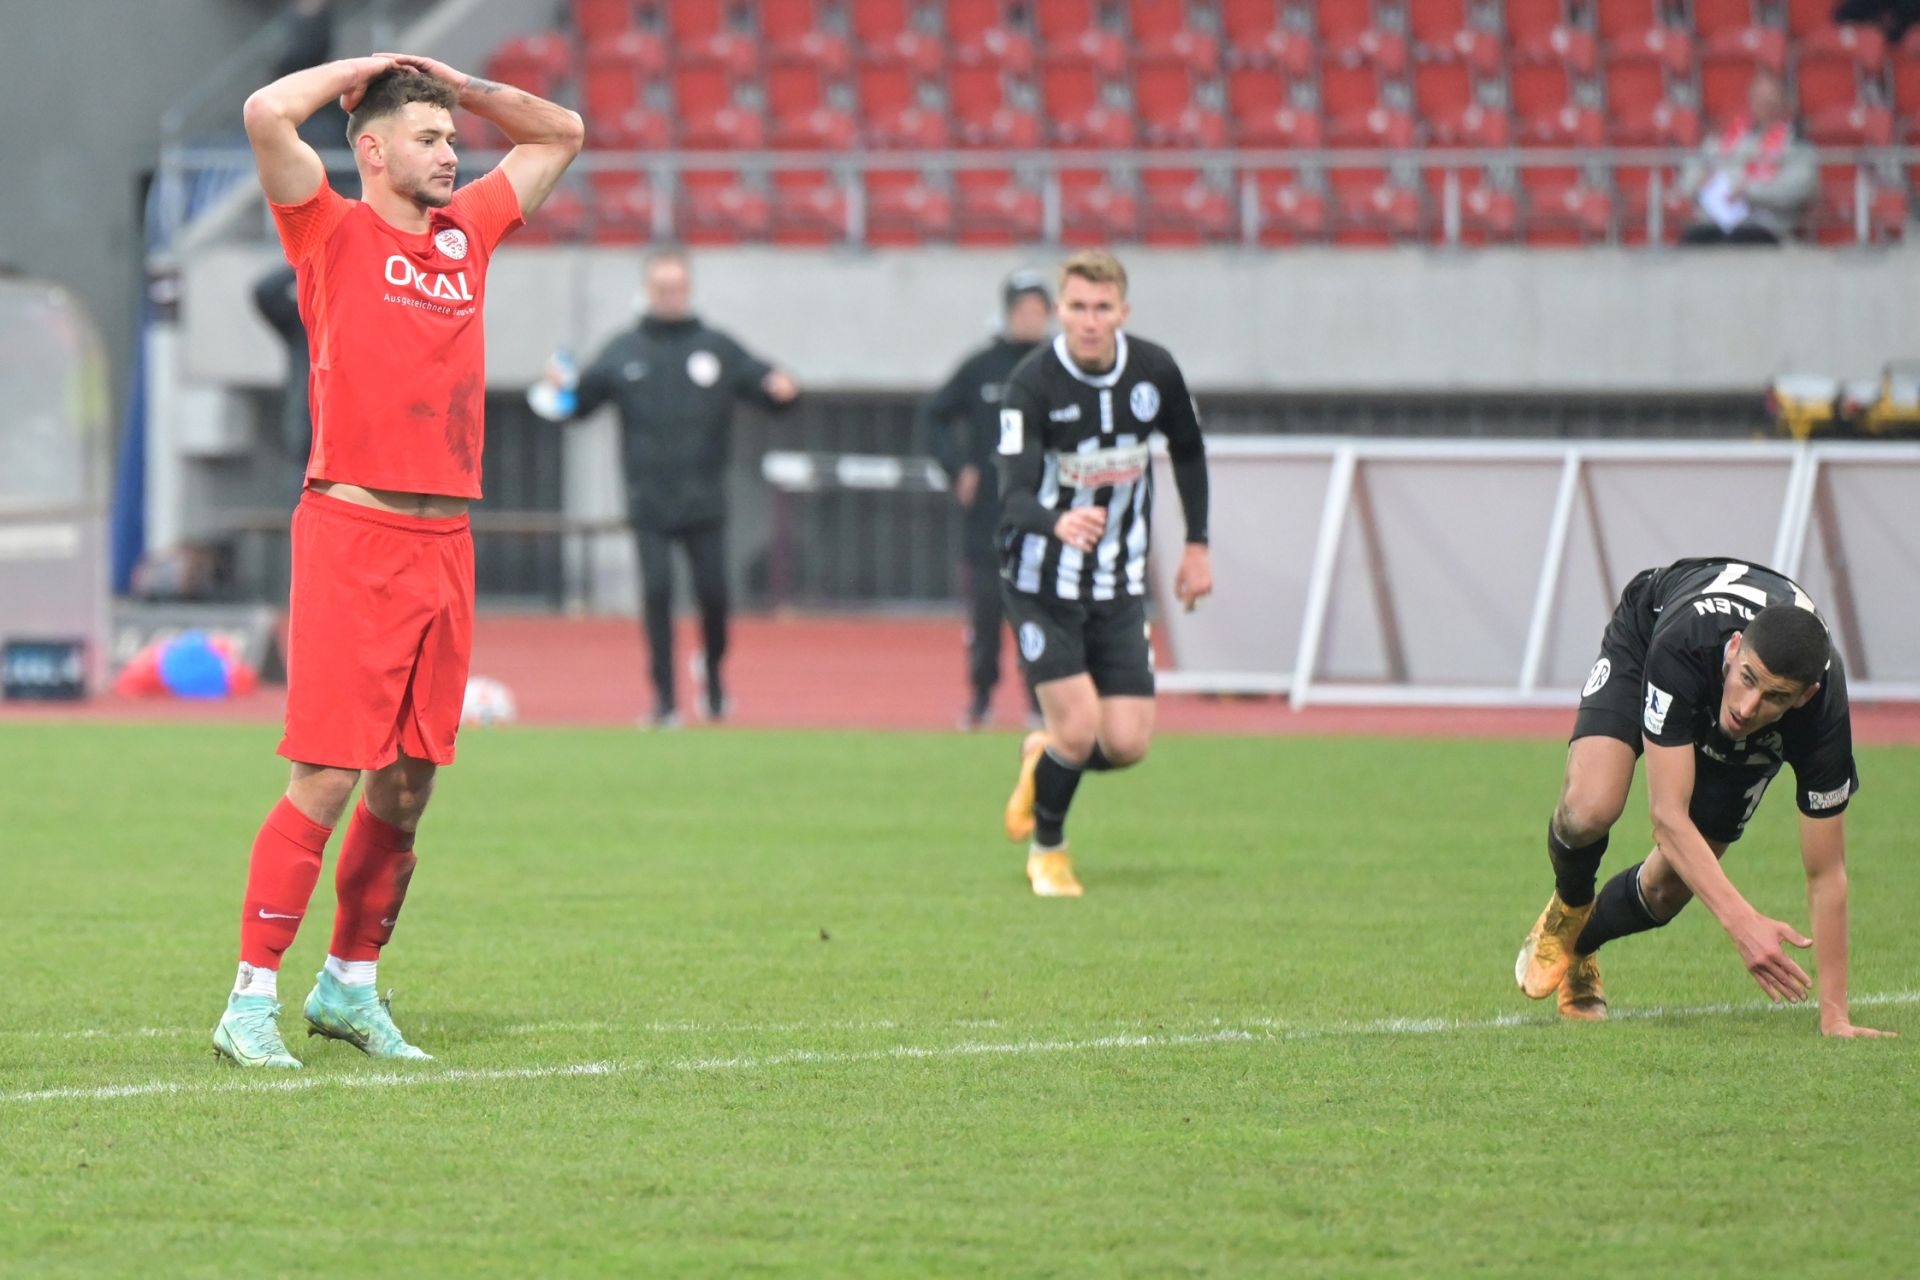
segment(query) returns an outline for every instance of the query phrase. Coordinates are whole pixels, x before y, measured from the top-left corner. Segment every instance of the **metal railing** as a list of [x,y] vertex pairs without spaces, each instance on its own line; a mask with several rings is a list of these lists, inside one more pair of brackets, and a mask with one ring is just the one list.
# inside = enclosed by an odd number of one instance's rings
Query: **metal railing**
[[[869,243],[868,176],[911,173],[935,185],[951,184],[961,174],[1007,171],[1041,198],[1039,241],[1058,244],[1068,227],[1064,176],[1097,173],[1124,188],[1153,173],[1194,173],[1233,199],[1234,225],[1213,242],[1264,246],[1272,233],[1290,229],[1261,199],[1278,183],[1328,199],[1328,230],[1351,224],[1351,213],[1331,197],[1341,174],[1381,174],[1419,202],[1419,228],[1406,239],[1445,248],[1469,244],[1468,192],[1484,185],[1526,202],[1525,174],[1549,169],[1571,174],[1612,201],[1600,243],[1668,243],[1668,196],[1682,168],[1698,154],[1693,150],[1636,148],[1586,149],[1506,149],[1122,151],[738,151],[586,152],[575,162],[567,181],[576,188],[597,175],[629,174],[646,180],[651,198],[650,239],[679,239],[686,227],[685,175],[703,173],[733,173],[749,184],[766,184],[780,174],[817,173],[845,199],[836,242],[857,246]],[[177,143],[166,148],[153,213],[159,243],[168,243],[195,215],[194,193],[252,172],[251,154],[242,146]],[[1817,158],[1821,168],[1853,167],[1852,241],[1863,246],[1877,241],[1873,196],[1880,191],[1908,192],[1908,173],[1920,170],[1920,147],[1821,148]],[[354,181],[352,154],[343,149],[322,154],[336,180]],[[471,151],[463,156],[468,172],[482,171],[499,160],[500,152]],[[1645,177],[1645,188],[1629,190],[1626,173]],[[589,202],[581,210],[591,237],[593,210]],[[263,209],[257,226],[270,236]]]

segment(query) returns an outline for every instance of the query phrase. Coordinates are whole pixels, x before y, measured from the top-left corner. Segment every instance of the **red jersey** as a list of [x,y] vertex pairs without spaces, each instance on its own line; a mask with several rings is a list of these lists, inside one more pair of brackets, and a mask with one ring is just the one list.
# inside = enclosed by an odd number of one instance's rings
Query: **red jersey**
[[297,268],[300,312],[308,330],[313,440],[306,481],[336,481],[370,488],[478,499],[481,495],[481,461],[484,436],[484,282],[491,255],[506,234],[524,222],[516,193],[504,173],[497,169],[458,191],[447,207],[431,211],[428,229],[417,233],[394,228],[364,202],[339,196],[324,179],[317,193],[299,205],[271,205],[286,257]]

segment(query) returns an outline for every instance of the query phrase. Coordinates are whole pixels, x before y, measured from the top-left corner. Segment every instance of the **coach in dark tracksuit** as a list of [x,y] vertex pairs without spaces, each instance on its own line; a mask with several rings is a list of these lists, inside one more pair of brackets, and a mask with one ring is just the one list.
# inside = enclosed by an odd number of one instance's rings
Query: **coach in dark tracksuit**
[[745,351],[733,338],[707,326],[692,312],[689,263],[682,252],[664,249],[649,256],[643,269],[647,309],[635,328],[614,337],[579,376],[570,406],[564,395],[564,373],[550,372],[546,396],[529,396],[537,412],[555,420],[581,419],[610,401],[619,409],[630,521],[635,534],[643,586],[643,612],[655,698],[652,723],[665,728],[678,723],[674,689],[672,545],[678,541],[687,557],[702,622],[705,657],[705,712],[716,721],[727,713],[720,666],[727,646],[728,606],[724,538],[726,512],[725,473],[730,454],[733,407],[743,397],[776,409],[793,401],[799,390],[790,376]]
[[967,676],[971,693],[962,727],[981,728],[990,718],[991,695],[999,680],[1003,608],[999,578],[999,554],[996,537],[1001,511],[993,457],[998,437],[998,415],[1005,384],[1014,367],[1049,336],[1053,304],[1044,276],[1024,270],[1009,277],[1003,288],[1004,325],[1000,336],[966,358],[946,382],[921,408],[921,423],[964,516],[961,551],[967,582],[969,617]]

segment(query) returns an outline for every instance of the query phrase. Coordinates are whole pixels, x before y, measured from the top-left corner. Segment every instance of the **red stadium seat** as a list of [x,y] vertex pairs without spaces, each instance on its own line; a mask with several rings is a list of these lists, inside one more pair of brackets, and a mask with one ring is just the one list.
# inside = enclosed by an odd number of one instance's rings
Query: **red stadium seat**
[[1101,103],[1101,85],[1099,73],[1090,62],[1049,60],[1043,67],[1040,79],[1040,97],[1044,112],[1056,122],[1086,114]]
[[1237,145],[1246,148],[1280,149],[1297,148],[1308,149],[1320,146],[1323,139],[1323,131],[1319,117],[1310,112],[1290,106],[1282,106],[1270,111],[1235,117],[1232,125]]
[[1171,119],[1194,102],[1194,80],[1187,66],[1181,62],[1154,58],[1138,58],[1134,63],[1132,75],[1132,94],[1135,107],[1142,121]]
[[954,208],[951,196],[926,182],[915,172],[875,172],[866,175],[864,186],[866,243],[880,246],[907,246],[950,239],[954,229]]
[[1397,32],[1369,27],[1351,40],[1321,40],[1322,66],[1331,65],[1371,68],[1384,77],[1397,77],[1405,73],[1409,58],[1407,43]]
[[1231,192],[1191,170],[1149,171],[1142,175],[1143,210],[1141,230],[1144,241],[1151,244],[1196,245],[1233,240],[1237,231],[1236,203]]
[[1833,22],[1832,16],[1836,7],[1835,0],[1787,0],[1786,11],[1788,30],[1797,39],[1803,40],[1814,33],[1831,27]]
[[1143,61],[1177,63],[1196,76],[1214,77],[1220,73],[1222,60],[1219,42],[1209,34],[1184,28],[1176,31],[1136,40],[1133,58],[1136,66]]
[[1749,86],[1760,67],[1753,59],[1739,54],[1718,54],[1701,57],[1699,71],[1701,110],[1706,119],[1716,125],[1746,113]]
[[1521,170],[1521,186],[1525,199],[1523,234],[1527,243],[1535,245],[1572,245],[1603,242],[1610,237],[1613,214],[1612,199],[1602,190],[1586,182],[1576,171],[1557,167]]
[[677,209],[676,228],[680,239],[693,245],[715,245],[765,240],[772,229],[771,204],[765,193],[739,180],[738,174],[687,174]]
[[1644,54],[1609,56],[1605,70],[1604,81],[1607,109],[1612,122],[1632,122],[1648,119],[1657,106],[1667,100],[1666,75],[1661,63],[1654,57]]
[[1731,57],[1744,58],[1777,74],[1785,72],[1787,48],[1785,33],[1774,27],[1749,26],[1743,28],[1725,29],[1706,37],[1703,42],[1703,54],[1707,57]]
[[490,151],[506,151],[511,145],[500,131],[489,121],[465,111],[455,111],[453,118],[456,151],[460,153]]
[[1811,116],[1850,106],[1861,98],[1858,65],[1854,59],[1844,54],[1807,51],[1801,53],[1796,67],[1794,80],[1799,112],[1804,116]]
[[1414,143],[1416,132],[1412,117],[1407,113],[1384,107],[1377,107],[1356,115],[1329,119],[1327,127],[1327,139],[1329,147],[1344,148],[1410,149]]
[[1630,111],[1611,110],[1607,120],[1608,140],[1612,145],[1626,147],[1672,147],[1691,148],[1699,145],[1701,138],[1699,114],[1693,108],[1664,100],[1648,104],[1638,104]]
[[1261,46],[1269,35],[1281,29],[1281,4],[1276,0],[1221,0],[1219,7],[1221,31],[1226,42],[1230,47],[1251,49]]
[[684,120],[690,117],[713,114],[733,104],[734,79],[722,66],[706,65],[684,65],[676,68],[673,76],[675,112]]
[[948,51],[952,62],[962,66],[990,66],[1009,73],[1024,76],[1032,73],[1036,60],[1033,42],[1024,34],[1005,27],[994,27],[977,34],[952,41]]
[[483,73],[488,78],[546,98],[558,97],[561,86],[573,77],[573,59],[571,46],[559,33],[551,31],[515,37],[502,42],[486,60]]
[[[1516,238],[1519,224],[1518,200],[1511,190],[1496,183],[1483,169],[1454,170],[1458,187],[1458,244],[1473,246],[1510,242]],[[1428,204],[1432,212],[1428,227],[1430,240],[1435,244],[1447,243],[1446,212],[1449,170],[1429,169],[1424,175]]]
[[723,30],[726,19],[726,6],[711,0],[664,0],[666,24],[677,47],[717,35]]
[[1903,122],[1905,134],[1910,137],[1920,132],[1920,89],[1920,57],[1904,53],[1892,60],[1891,73],[1894,106]]
[[1223,65],[1233,69],[1274,69],[1285,75],[1304,80],[1311,75],[1316,61],[1316,51],[1312,39],[1297,31],[1281,27],[1274,27],[1252,40],[1243,41],[1233,36],[1222,54]]
[[900,111],[918,102],[917,80],[907,68],[888,64],[865,64],[858,69],[854,84],[856,101],[862,115],[869,118]]
[[948,43],[956,45],[981,42],[993,31],[1007,30],[1007,14],[1005,0],[948,0],[942,7]]
[[1494,149],[1508,147],[1512,141],[1511,117],[1505,112],[1472,101],[1455,113],[1424,117],[1422,123],[1430,144],[1437,147],[1464,147]]
[[758,30],[761,38],[772,50],[798,42],[804,36],[821,30],[823,17],[821,0],[771,0],[758,6]]
[[1639,60],[1655,63],[1675,77],[1690,77],[1694,66],[1695,56],[1693,41],[1685,31],[1674,27],[1650,27],[1636,29],[1608,40],[1603,51],[1607,62]]
[[815,66],[807,63],[794,62],[778,64],[769,68],[763,81],[767,107],[776,119],[796,116],[816,109],[825,104],[827,91],[826,76]]
[[1416,65],[1413,78],[1413,97],[1416,113],[1424,120],[1458,117],[1473,100],[1474,96],[1471,76],[1465,64],[1447,62]]
[[580,37],[583,46],[590,52],[598,42],[613,38],[633,28],[635,21],[631,0],[572,0],[573,25]]
[[592,150],[657,152],[669,148],[672,142],[670,118],[663,113],[636,106],[622,112],[590,115],[586,120],[587,146]]
[[1885,37],[1878,29],[1857,24],[1826,26],[1796,38],[1794,43],[1799,59],[1829,58],[1850,60],[1863,75],[1877,79],[1882,74],[1887,54]]
[[1188,6],[1185,0],[1128,0],[1127,9],[1129,30],[1135,44],[1143,44],[1155,39],[1168,37],[1187,28]]
[[596,193],[592,210],[593,239],[598,243],[617,244],[634,244],[650,242],[655,234],[656,203],[650,183],[643,177],[631,174],[621,186],[604,187]]
[[1543,115],[1524,117],[1516,122],[1520,143],[1528,146],[1562,148],[1599,147],[1605,142],[1606,122],[1599,112],[1588,108],[1568,105],[1555,112]]
[[1319,83],[1319,94],[1322,113],[1329,118],[1360,114],[1381,103],[1379,78],[1369,66],[1330,62],[1322,65]]
[[1136,145],[1136,131],[1132,115],[1126,111],[1102,105],[1097,105],[1081,113],[1052,118],[1051,138],[1054,145],[1069,148],[1124,149]]
[[[864,47],[881,44],[908,30],[911,24],[913,0],[850,0],[852,34],[856,42]],[[711,4],[716,9],[721,7],[717,4]]]
[[514,243],[523,245],[572,242],[582,238],[589,220],[589,207],[584,197],[569,185],[554,188],[543,204],[514,237]]
[[759,75],[761,47],[757,42],[737,32],[722,30],[696,40],[676,40],[674,48],[676,63],[681,69],[696,68],[715,68],[738,80],[747,80]]
[[1509,74],[1509,91],[1514,114],[1523,121],[1556,113],[1571,103],[1573,84],[1568,68],[1560,64],[1540,63],[1513,67]]
[[1103,76],[1116,77],[1124,73],[1127,61],[1126,43],[1114,32],[1090,28],[1060,39],[1047,42],[1042,49],[1043,75],[1045,65],[1063,65],[1091,68]]
[[1043,199],[1038,191],[1019,183],[1007,171],[983,171],[957,175],[954,237],[957,242],[970,245],[993,244],[999,245],[1033,243],[1042,239],[1044,227]]
[[1595,24],[1602,41],[1612,41],[1635,32],[1664,25],[1667,18],[1660,0],[1594,0],[1592,7]]
[[589,45],[585,56],[582,86],[583,109],[590,122],[593,116],[625,111],[644,102],[645,85],[664,74],[667,63],[665,42],[651,32],[626,31]]
[[982,120],[1009,105],[1006,80],[999,68],[991,66],[970,66],[951,68],[947,78],[949,104],[958,123]]
[[1440,44],[1448,41],[1453,33],[1468,26],[1468,0],[1410,0],[1407,12],[1408,30],[1416,46]]
[[1881,244],[1903,240],[1910,210],[1907,195],[1897,189],[1879,185],[1868,170],[1845,165],[1821,167],[1820,194],[1810,217],[1810,234],[1819,244],[1845,245],[1863,242]]
[[908,29],[879,41],[863,43],[859,56],[864,63],[906,66],[921,76],[936,77],[941,73],[946,57],[946,50],[940,41],[924,32]]
[[1886,146],[1892,144],[1894,124],[1892,113],[1884,107],[1856,102],[1851,104],[1832,107],[1807,116],[1806,139],[1817,146],[1850,147]]
[[776,117],[768,141],[774,148],[784,150],[837,151],[852,150],[859,138],[859,126],[850,114],[838,108],[822,106],[794,115]]
[[1592,75],[1597,65],[1597,45],[1592,34],[1584,29],[1562,24],[1537,31],[1513,34],[1510,38],[1510,61],[1513,66],[1542,64],[1561,66],[1582,77]]
[[1751,0],[1690,0],[1695,30],[1704,37],[1751,27],[1754,23],[1755,17]]
[[1287,81],[1274,71],[1266,68],[1239,68],[1228,71],[1225,81],[1228,110],[1236,121],[1271,112],[1287,104],[1290,98]]
[[1046,140],[1040,119],[1035,113],[1012,107],[1001,107],[983,117],[957,121],[960,145],[967,147],[1002,150],[1029,150],[1045,145]]
[[778,173],[774,175],[774,200],[771,211],[771,232],[774,243],[793,246],[821,246],[845,242],[850,231],[847,195],[827,173],[812,171]]
[[1140,227],[1140,202],[1131,190],[1099,173],[1067,171],[1060,174],[1061,241],[1072,246],[1096,246],[1138,239]]
[[1316,33],[1323,44],[1340,45],[1358,40],[1362,34],[1374,28],[1371,0],[1314,0],[1312,7]]
[[1229,127],[1223,114],[1209,107],[1190,103],[1170,117],[1144,119],[1141,123],[1141,141],[1149,147],[1197,150],[1212,150],[1225,147],[1229,140]]
[[766,146],[765,123],[757,113],[729,105],[706,114],[682,120],[681,145],[691,150],[755,150]]
[[1334,199],[1334,242],[1345,245],[1381,245],[1414,240],[1420,236],[1424,215],[1422,194],[1372,171],[1335,171],[1329,177]]
[[[1623,166],[1615,170],[1614,183],[1620,198],[1620,237],[1623,244],[1644,245],[1656,242],[1650,214],[1654,170],[1644,166]],[[1680,188],[1677,173],[1671,169],[1660,169],[1659,203],[1661,215],[1657,243],[1674,244],[1694,216],[1693,203]]]
[[1416,62],[1457,62],[1468,66],[1477,74],[1490,77],[1498,74],[1504,65],[1504,55],[1498,40],[1488,31],[1474,27],[1463,27],[1453,32],[1444,41],[1418,46],[1415,51]]
[[1032,0],[1031,7],[1032,22],[1043,43],[1050,44],[1067,39],[1097,26],[1096,0]]
[[1253,186],[1255,198],[1253,238],[1260,244],[1270,246],[1321,242],[1325,239],[1330,221],[1325,194],[1304,184],[1290,171],[1256,171],[1245,176]]
[[1550,40],[1553,32],[1567,28],[1567,16],[1564,0],[1506,0],[1504,7],[1508,44],[1516,49],[1538,46]]
[[942,113],[916,105],[909,105],[901,108],[863,112],[863,118],[867,142],[871,147],[882,150],[941,150],[952,146],[954,140],[947,119]]
[[806,31],[770,46],[768,53],[770,66],[801,65],[811,67],[826,77],[838,79],[847,75],[853,64],[852,51],[846,40],[838,34],[824,31]]

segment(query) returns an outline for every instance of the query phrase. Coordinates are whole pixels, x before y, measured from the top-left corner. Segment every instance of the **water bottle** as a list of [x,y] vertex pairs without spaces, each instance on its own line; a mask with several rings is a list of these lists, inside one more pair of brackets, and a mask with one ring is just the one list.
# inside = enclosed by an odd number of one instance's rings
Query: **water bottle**
[[527,396],[528,405],[540,416],[551,421],[564,421],[572,416],[576,409],[578,373],[570,350],[564,347],[555,351],[549,359],[544,377],[528,389]]

